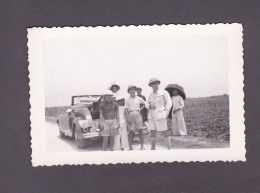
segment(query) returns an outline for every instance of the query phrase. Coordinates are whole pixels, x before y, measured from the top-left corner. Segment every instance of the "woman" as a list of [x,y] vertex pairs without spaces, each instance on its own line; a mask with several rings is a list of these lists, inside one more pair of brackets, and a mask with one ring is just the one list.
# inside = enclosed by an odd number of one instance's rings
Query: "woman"
[[172,129],[173,135],[177,135],[179,136],[183,135],[187,135],[187,132],[184,119],[183,113],[182,109],[184,108],[184,101],[182,97],[183,96],[180,96],[179,92],[181,92],[181,91],[177,89],[173,89],[172,94],[173,94],[172,99],[173,106],[172,113]]

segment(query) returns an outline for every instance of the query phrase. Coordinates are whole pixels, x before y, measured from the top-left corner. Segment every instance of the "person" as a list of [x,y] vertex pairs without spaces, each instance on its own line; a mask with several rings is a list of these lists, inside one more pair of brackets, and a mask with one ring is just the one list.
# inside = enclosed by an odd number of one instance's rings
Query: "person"
[[120,87],[117,83],[113,82],[109,87],[109,90],[111,90],[113,94],[115,101],[116,99],[120,94],[119,92],[120,88]]
[[114,150],[124,150],[128,148],[129,148],[128,136],[127,129],[127,124],[125,108],[125,98],[122,96],[118,96],[116,99],[119,106],[120,125],[119,131],[119,135],[116,135],[114,139],[115,144],[114,145]]
[[[143,123],[143,124],[147,129],[148,133],[151,131],[148,129],[147,118],[147,110],[143,104],[141,104],[140,107],[140,112],[142,117]],[[145,101],[146,101],[146,97],[141,94],[142,92],[142,88],[138,87],[136,90],[137,92],[137,96],[141,98]]]
[[183,135],[187,135],[187,132],[184,119],[183,113],[182,109],[184,108],[184,102],[183,98],[179,95],[180,90],[176,89],[173,89],[173,94],[172,101],[173,105],[172,116],[172,129],[173,135],[179,135],[179,136]]
[[129,121],[129,141],[130,149],[128,150],[133,150],[132,144],[133,142],[134,133],[137,129],[138,132],[141,145],[141,150],[145,149],[144,148],[143,143],[144,143],[143,134],[143,126],[142,117],[140,113],[140,104],[144,104],[148,109],[149,106],[143,99],[137,96],[136,95],[136,86],[132,85],[129,85],[127,90],[130,95],[127,99],[126,102],[126,112],[127,118]]
[[157,78],[151,78],[149,81],[148,85],[152,88],[153,91],[151,93],[148,98],[148,104],[150,105],[148,115],[148,126],[151,132],[151,150],[155,150],[156,142],[156,135],[157,131],[162,132],[164,139],[166,145],[168,149],[171,149],[171,144],[167,123],[167,117],[172,106],[172,102],[169,94],[167,91],[159,89],[160,80]]
[[106,151],[107,149],[108,144],[108,140],[110,140],[110,150],[113,151],[114,143],[114,136],[118,135],[119,133],[118,128],[120,128],[119,105],[114,101],[113,100],[113,95],[112,91],[108,90],[104,92],[103,98],[104,96],[104,100],[99,106],[100,118],[100,122],[101,130],[102,130],[101,134],[103,137],[103,150]]

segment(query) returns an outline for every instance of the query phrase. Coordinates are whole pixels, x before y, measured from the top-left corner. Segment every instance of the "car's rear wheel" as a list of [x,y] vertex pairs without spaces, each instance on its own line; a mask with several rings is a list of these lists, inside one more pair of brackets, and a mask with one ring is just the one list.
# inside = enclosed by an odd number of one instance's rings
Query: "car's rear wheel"
[[75,138],[76,146],[80,149],[82,149],[86,147],[86,140],[83,138],[79,138],[79,134],[80,134],[78,130],[76,128],[75,133]]

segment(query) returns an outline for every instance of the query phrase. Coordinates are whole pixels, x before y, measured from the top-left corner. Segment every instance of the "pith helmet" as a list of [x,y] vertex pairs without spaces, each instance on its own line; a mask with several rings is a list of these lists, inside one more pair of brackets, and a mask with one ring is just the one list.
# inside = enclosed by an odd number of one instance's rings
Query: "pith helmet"
[[158,82],[160,85],[160,80],[157,78],[151,78],[149,81],[148,85],[151,86],[151,83]]
[[118,84],[114,83],[112,83],[108,89],[111,90],[112,90],[112,88],[114,85],[117,89],[118,92],[120,90],[120,86]]
[[136,89],[137,87],[134,85],[129,85],[127,89],[127,90],[129,94],[129,89],[134,88]]

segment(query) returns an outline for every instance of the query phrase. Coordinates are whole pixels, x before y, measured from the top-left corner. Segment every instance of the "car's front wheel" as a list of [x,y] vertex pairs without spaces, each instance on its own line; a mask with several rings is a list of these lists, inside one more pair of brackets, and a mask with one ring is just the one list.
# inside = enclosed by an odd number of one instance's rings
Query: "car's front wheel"
[[80,134],[78,130],[76,128],[75,133],[75,140],[76,144],[79,149],[82,149],[86,147],[86,140],[84,138],[80,138],[79,136]]
[[62,136],[62,138],[66,136],[65,135],[59,128],[59,133],[61,138]]

